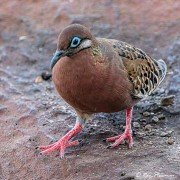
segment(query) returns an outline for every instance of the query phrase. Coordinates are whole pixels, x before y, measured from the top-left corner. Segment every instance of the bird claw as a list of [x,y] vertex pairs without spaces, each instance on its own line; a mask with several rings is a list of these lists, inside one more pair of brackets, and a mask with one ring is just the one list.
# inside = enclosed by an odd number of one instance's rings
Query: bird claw
[[107,142],[111,142],[116,140],[120,138],[122,136],[120,135],[112,137],[106,139]]
[[127,139],[128,140],[129,148],[132,148],[133,145],[132,140],[132,133],[124,132],[126,133],[124,133],[121,135],[109,138],[106,139],[107,142],[110,142],[115,141],[115,142],[107,147],[109,149],[110,148],[114,148],[118,146],[124,141]]
[[43,155],[51,153],[57,150],[60,150],[60,155],[62,160],[64,157],[65,152],[64,154],[64,152],[67,147],[75,146],[79,144],[79,141],[77,140],[70,142],[68,142],[68,140],[61,138],[63,139],[61,139],[57,142],[47,146],[41,146],[37,148],[40,150],[45,150],[39,153],[42,155]]
[[44,155],[47,154],[51,153],[57,150],[60,150],[60,154],[61,158],[63,158],[65,153],[65,149],[68,147],[73,146],[75,146],[79,144],[79,141],[78,140],[72,141],[69,142],[69,140],[77,134],[82,130],[82,124],[78,122],[77,122],[74,128],[69,131],[66,135],[59,140],[59,141],[47,146],[42,146],[38,147],[39,150],[43,150],[40,154]]
[[128,148],[131,149],[133,148],[133,143],[129,144],[131,143],[128,143]]

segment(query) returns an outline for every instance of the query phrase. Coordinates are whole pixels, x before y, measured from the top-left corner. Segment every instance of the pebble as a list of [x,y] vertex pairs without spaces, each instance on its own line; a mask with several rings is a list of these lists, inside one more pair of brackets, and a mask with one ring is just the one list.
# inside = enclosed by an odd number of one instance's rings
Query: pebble
[[169,138],[167,142],[167,144],[171,145],[174,144],[174,140]]
[[152,122],[157,123],[159,120],[160,119],[156,116],[152,116],[154,117],[151,119]]
[[162,106],[166,106],[173,105],[174,104],[174,100],[175,96],[174,95],[170,95],[170,96],[165,97],[161,99],[161,104]]
[[40,53],[41,52],[43,51],[43,48],[40,48],[38,49]]
[[159,91],[160,95],[161,94],[165,93],[165,89],[164,88],[160,88]]
[[43,72],[41,75],[43,80],[49,80],[51,78],[52,74],[46,71],[47,72]]
[[152,92],[152,95],[156,95],[159,94],[159,95],[164,93],[165,91],[165,89],[161,88],[159,88]]
[[159,135],[162,137],[170,137],[173,131],[169,131],[165,132],[163,132]]
[[35,83],[42,83],[43,79],[42,76],[37,76],[35,80]]
[[20,36],[19,39],[19,41],[22,41],[27,39],[27,36]]
[[150,132],[147,133],[149,134],[145,134],[149,136],[155,135],[155,132],[150,131]]
[[150,124],[147,124],[145,127],[146,132],[147,131],[151,131],[152,127]]
[[146,112],[148,111],[144,112],[143,111],[143,116],[147,117],[150,116],[150,112]]
[[160,114],[157,116],[159,120],[165,119],[165,115],[164,114]]
[[154,142],[150,141],[146,143],[149,145],[153,145],[153,143]]
[[49,123],[53,123],[55,121],[51,120],[48,120]]
[[125,176],[126,174],[123,170],[121,173],[121,176]]
[[138,121],[142,122],[146,122],[146,119],[141,119]]
[[138,128],[140,128],[140,124],[137,122],[133,122],[133,127]]
[[123,125],[120,125],[120,128],[123,129]]
[[125,130],[126,126],[121,127]]

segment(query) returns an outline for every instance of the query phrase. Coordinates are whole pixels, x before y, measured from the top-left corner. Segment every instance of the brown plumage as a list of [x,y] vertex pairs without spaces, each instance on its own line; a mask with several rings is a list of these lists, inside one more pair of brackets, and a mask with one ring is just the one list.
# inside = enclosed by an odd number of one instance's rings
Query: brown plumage
[[53,145],[40,147],[40,149],[44,149],[43,154],[49,153],[57,149],[61,149],[61,156],[64,156],[64,149],[67,147],[78,144],[77,140],[73,142],[68,142],[71,138],[79,132],[88,118],[94,113],[105,112],[107,113],[116,112],[127,109],[126,129],[123,135],[107,139],[108,141],[112,141],[116,140],[112,147],[118,146],[126,137],[129,141],[130,146],[132,146],[131,121],[132,115],[132,107],[143,97],[150,94],[153,90],[157,88],[164,78],[166,73],[166,63],[162,60],[157,61],[153,59],[141,50],[124,42],[111,39],[95,38],[87,28],[81,25],[75,24],[69,26],[63,30],[59,37],[57,48],[57,50],[51,64],[53,72],[53,80],[57,90],[64,100],[72,106],[77,111],[77,119],[76,126],[65,136]]

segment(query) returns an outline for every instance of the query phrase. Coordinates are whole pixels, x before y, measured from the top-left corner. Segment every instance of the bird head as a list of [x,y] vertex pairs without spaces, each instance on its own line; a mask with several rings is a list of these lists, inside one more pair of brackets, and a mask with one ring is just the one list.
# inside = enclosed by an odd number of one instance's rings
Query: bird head
[[66,56],[70,57],[76,54],[85,49],[89,48],[94,44],[96,43],[96,39],[95,38],[91,33],[88,28],[85,27],[79,24],[72,24],[64,29],[60,34],[58,38],[57,49],[51,61],[51,69],[53,69],[53,68],[58,61],[63,57]]

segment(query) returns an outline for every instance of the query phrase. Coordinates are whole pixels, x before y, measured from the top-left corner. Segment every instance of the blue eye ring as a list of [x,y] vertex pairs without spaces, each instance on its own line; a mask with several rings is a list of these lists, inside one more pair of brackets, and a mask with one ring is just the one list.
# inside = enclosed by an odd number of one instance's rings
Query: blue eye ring
[[79,45],[81,41],[82,40],[78,37],[77,36],[73,37],[73,38],[71,42],[70,47],[74,48],[78,46],[79,46]]

